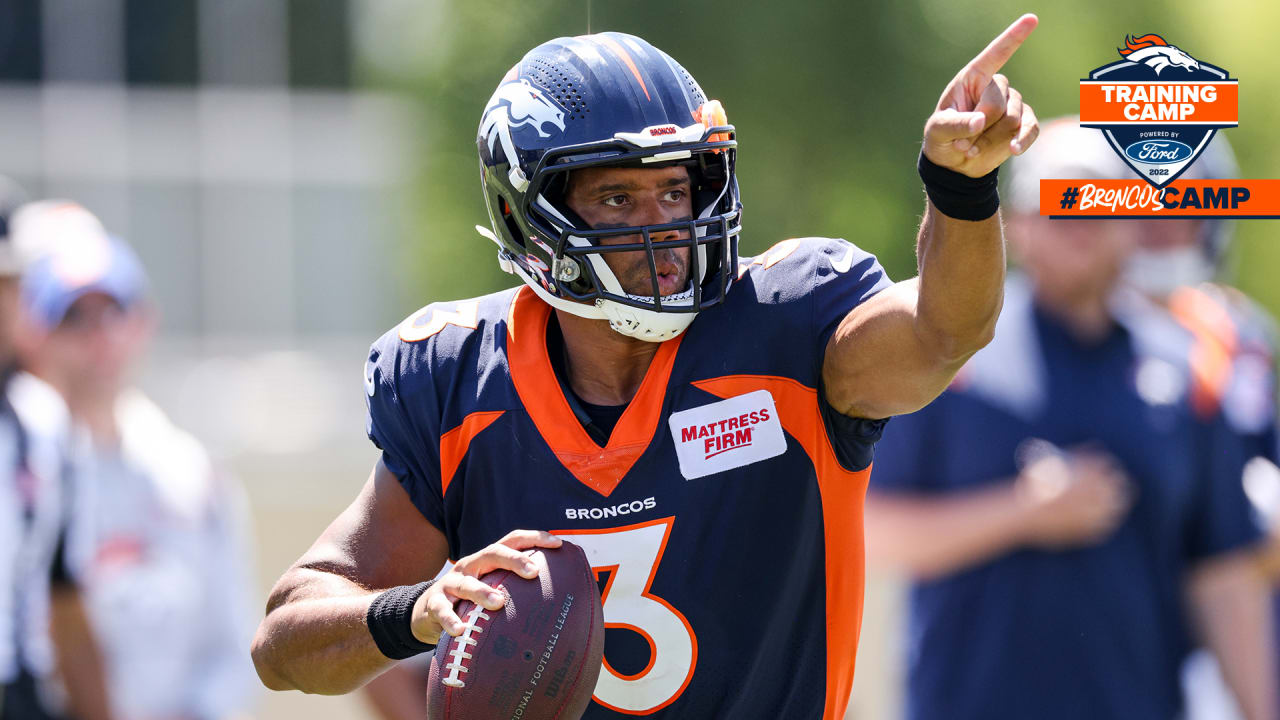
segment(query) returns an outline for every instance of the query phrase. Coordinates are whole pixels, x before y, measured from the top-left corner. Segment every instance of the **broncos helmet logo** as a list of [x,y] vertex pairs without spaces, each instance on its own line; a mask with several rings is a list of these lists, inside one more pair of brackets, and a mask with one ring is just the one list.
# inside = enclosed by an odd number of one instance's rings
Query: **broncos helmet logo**
[[551,124],[561,131],[565,129],[564,112],[541,90],[532,86],[526,78],[500,85],[488,103],[481,125],[480,132],[486,139],[491,158],[499,142],[510,167],[509,176],[514,186],[522,190],[528,181],[519,167],[517,152],[511,134],[513,129],[525,126],[533,127],[541,137],[550,137],[550,133],[544,130],[544,125]]
[[1126,35],[1126,48],[1117,48],[1121,56],[1131,62],[1144,64],[1154,69],[1157,76],[1165,68],[1172,66],[1198,70],[1201,66],[1194,58],[1175,46],[1169,45],[1160,35],[1148,34],[1137,38]]

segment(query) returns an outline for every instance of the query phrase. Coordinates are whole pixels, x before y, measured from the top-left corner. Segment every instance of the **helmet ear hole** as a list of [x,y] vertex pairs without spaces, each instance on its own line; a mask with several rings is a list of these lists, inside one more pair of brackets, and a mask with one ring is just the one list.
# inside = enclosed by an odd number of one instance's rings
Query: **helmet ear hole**
[[499,196],[496,198],[497,212],[495,213],[500,219],[507,231],[513,243],[517,244],[521,247],[525,247],[525,239],[524,234],[520,229],[511,210],[510,205],[506,198]]

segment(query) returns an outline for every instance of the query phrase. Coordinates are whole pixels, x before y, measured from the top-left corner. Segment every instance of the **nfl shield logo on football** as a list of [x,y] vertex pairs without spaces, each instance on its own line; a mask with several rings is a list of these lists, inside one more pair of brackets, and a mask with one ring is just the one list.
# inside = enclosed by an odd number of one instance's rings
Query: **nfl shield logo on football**
[[1238,125],[1238,81],[1229,77],[1228,71],[1195,57],[1156,34],[1125,37],[1124,45],[1117,48],[1120,60],[1095,69],[1080,84],[1081,126],[1100,129],[1121,159],[1141,177],[1159,189],[1178,177],[1198,159],[1218,129]]

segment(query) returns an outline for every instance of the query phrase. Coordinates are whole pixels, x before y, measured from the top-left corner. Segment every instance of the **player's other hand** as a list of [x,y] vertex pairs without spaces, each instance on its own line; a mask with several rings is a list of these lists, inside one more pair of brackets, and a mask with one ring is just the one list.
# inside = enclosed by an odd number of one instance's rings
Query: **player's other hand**
[[1132,484],[1115,458],[1103,452],[1091,449],[1081,449],[1056,453],[1046,453],[1026,464],[1017,479],[1017,488],[1026,508],[1025,525],[1028,544],[1048,549],[1057,549],[1095,544],[1104,541],[1123,520],[1132,504],[1133,496]]
[[451,570],[434,583],[415,603],[411,623],[413,633],[421,642],[437,644],[442,631],[456,637],[461,634],[466,623],[455,613],[455,604],[466,599],[489,610],[499,610],[505,602],[504,596],[479,579],[484,574],[501,569],[509,570],[528,580],[538,575],[538,567],[525,551],[534,548],[558,548],[563,541],[547,532],[528,530],[514,530],[499,541],[457,561]]
[[1032,14],[1026,14],[1013,23],[958,73],[943,92],[935,111],[925,123],[923,152],[933,163],[975,178],[988,174],[1012,155],[1022,153],[1032,145],[1040,130],[1032,108],[1024,103],[1021,95],[999,71],[1037,25],[1039,20]]

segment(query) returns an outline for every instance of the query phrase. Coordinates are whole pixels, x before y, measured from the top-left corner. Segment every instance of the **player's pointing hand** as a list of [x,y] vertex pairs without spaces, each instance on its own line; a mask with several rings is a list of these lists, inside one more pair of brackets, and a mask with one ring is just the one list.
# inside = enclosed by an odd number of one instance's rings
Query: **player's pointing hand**
[[1037,119],[1031,107],[1023,102],[1021,94],[1009,85],[1008,79],[998,72],[1037,25],[1036,15],[1026,14],[1013,23],[960,71],[945,89],[934,112],[926,122],[923,153],[935,164],[974,177],[985,176],[1012,155],[1024,152],[1034,141],[1039,131]]

